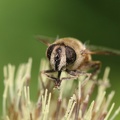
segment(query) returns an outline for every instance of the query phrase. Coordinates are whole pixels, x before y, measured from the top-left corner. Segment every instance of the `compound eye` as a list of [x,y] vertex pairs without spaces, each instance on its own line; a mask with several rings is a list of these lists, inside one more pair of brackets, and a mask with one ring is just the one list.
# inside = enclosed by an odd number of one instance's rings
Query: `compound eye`
[[71,47],[67,46],[66,47],[66,59],[67,65],[74,63],[74,62],[76,59],[76,53],[75,52]]
[[52,44],[52,45],[48,47],[47,52],[47,56],[50,61],[51,54],[53,50],[56,45],[57,44]]

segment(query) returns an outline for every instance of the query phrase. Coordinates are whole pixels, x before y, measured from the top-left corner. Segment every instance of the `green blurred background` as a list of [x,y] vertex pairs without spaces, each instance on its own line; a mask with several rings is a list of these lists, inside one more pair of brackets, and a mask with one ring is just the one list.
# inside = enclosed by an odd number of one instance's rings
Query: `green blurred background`
[[[36,93],[34,93],[37,88],[37,78],[39,67],[40,59],[45,56],[46,47],[42,44],[35,40],[34,35],[43,35],[53,37],[59,36],[60,37],[69,37],[69,36],[77,38],[84,42],[89,40],[91,44],[97,45],[104,46],[120,50],[120,0],[103,0],[99,1],[93,0],[38,0],[0,0],[0,114],[2,114],[2,104],[3,82],[3,66],[9,63],[15,64],[17,66],[23,62],[27,62],[28,58],[31,57],[33,58],[32,74],[31,89],[31,97],[34,101],[36,98]],[[114,110],[120,105],[120,64],[120,56],[94,56],[94,60],[101,60],[103,64],[102,69],[102,74],[105,66],[110,66],[111,70],[110,76],[111,83],[112,85],[108,92],[111,90],[115,90],[116,92],[115,96],[113,100],[116,104]],[[120,114],[116,119],[116,120],[120,120]]]

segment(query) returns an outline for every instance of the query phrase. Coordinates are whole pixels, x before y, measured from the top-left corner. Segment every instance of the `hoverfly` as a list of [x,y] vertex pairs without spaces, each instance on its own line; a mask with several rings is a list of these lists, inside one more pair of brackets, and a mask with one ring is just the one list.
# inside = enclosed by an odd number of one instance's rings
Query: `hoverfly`
[[[101,67],[101,62],[99,61],[93,61],[91,56],[94,54],[109,55],[120,55],[120,51],[110,49],[102,47],[89,46],[89,48],[86,47],[80,40],[73,38],[69,37],[61,38],[56,39],[52,44],[45,40],[50,38],[39,36],[38,35],[37,39],[44,43],[48,47],[46,51],[46,55],[49,61],[51,68],[50,70],[47,70],[40,72],[44,74],[49,78],[52,79],[57,87],[60,86],[62,80],[67,80],[71,79],[76,78],[80,75],[82,74],[86,74],[87,76],[87,71],[92,70],[92,72],[90,76],[90,79],[92,79],[94,75],[98,74]],[[68,73],[72,77],[67,77],[61,78],[60,79],[62,71],[64,71]],[[58,74],[57,78],[54,77],[49,74],[55,72],[57,72]]]

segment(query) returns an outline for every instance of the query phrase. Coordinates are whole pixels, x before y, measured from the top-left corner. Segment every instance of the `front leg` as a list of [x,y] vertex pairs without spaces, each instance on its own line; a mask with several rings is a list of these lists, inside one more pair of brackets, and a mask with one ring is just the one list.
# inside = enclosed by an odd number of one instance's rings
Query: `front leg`
[[[54,81],[52,82],[54,82],[56,87],[60,86],[61,82],[60,78],[61,74],[62,71],[56,71],[52,69],[50,70],[41,71],[42,74],[46,75],[46,77],[47,77],[52,80]],[[53,72],[58,72],[58,74],[57,78],[54,77],[49,74],[50,73],[55,73]]]
[[73,76],[86,75],[88,73],[83,71],[77,70],[68,70],[67,68],[66,72],[71,75]]
[[91,73],[88,73],[84,71],[76,70],[66,70],[67,73],[73,76],[78,77],[81,75],[86,75],[84,76],[90,77],[91,75]]
[[91,73],[83,72],[85,71],[75,70],[68,70],[67,68],[66,72],[71,75],[73,76],[65,77],[61,78],[61,82],[63,80],[72,80],[76,79],[81,75],[85,75],[86,77],[84,81],[86,82],[86,81],[90,79],[91,75]]

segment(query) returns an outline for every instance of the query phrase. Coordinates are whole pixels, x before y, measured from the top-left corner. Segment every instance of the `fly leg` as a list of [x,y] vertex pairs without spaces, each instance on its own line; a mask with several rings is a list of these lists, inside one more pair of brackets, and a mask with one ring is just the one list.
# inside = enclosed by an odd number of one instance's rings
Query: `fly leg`
[[94,79],[94,76],[99,74],[101,66],[101,62],[99,61],[90,61],[83,64],[83,65],[78,68],[83,71],[85,71],[83,70],[90,72],[91,74],[90,78],[89,79],[93,81],[97,84],[99,83]]
[[[46,77],[47,77],[52,80],[53,80],[53,81],[55,84],[55,86],[60,86],[61,82],[60,78],[61,74],[62,71],[56,71],[52,69],[50,70],[41,71],[42,74],[46,75]],[[49,73],[53,73],[54,72],[58,72],[58,77],[57,78],[50,75]]]
[[91,79],[93,80],[95,75],[98,75],[100,71],[101,66],[101,62],[99,61],[92,61],[87,64],[89,70],[92,70],[92,74],[90,78]]
[[68,70],[67,68],[66,72],[71,75],[77,77],[80,75],[87,75],[87,73],[83,71],[79,70]]
[[[89,79],[95,81],[94,78],[94,76],[98,74],[100,70],[101,64],[101,62],[99,61],[89,61],[91,62],[87,62],[85,63],[76,70],[68,70],[67,68],[66,72],[71,75],[73,76],[71,77],[61,78],[64,80],[75,79],[79,77],[79,75],[85,75],[86,76],[85,81]],[[90,73],[86,72],[89,71],[90,71]]]
[[99,83],[99,81],[96,81],[95,76],[99,74],[101,66],[101,62],[99,61],[92,61],[85,63],[82,67],[81,65],[81,69],[86,69],[87,71],[91,71],[90,81],[91,79],[95,84],[100,85],[110,86],[109,85],[109,83]]
[[[87,73],[87,72],[79,70],[68,70],[67,68],[66,72],[71,75],[73,76],[69,79],[75,79],[79,77],[81,75],[85,75],[86,77],[85,81],[89,79],[91,77],[91,73]],[[67,79],[67,78],[66,77],[66,79]]]

